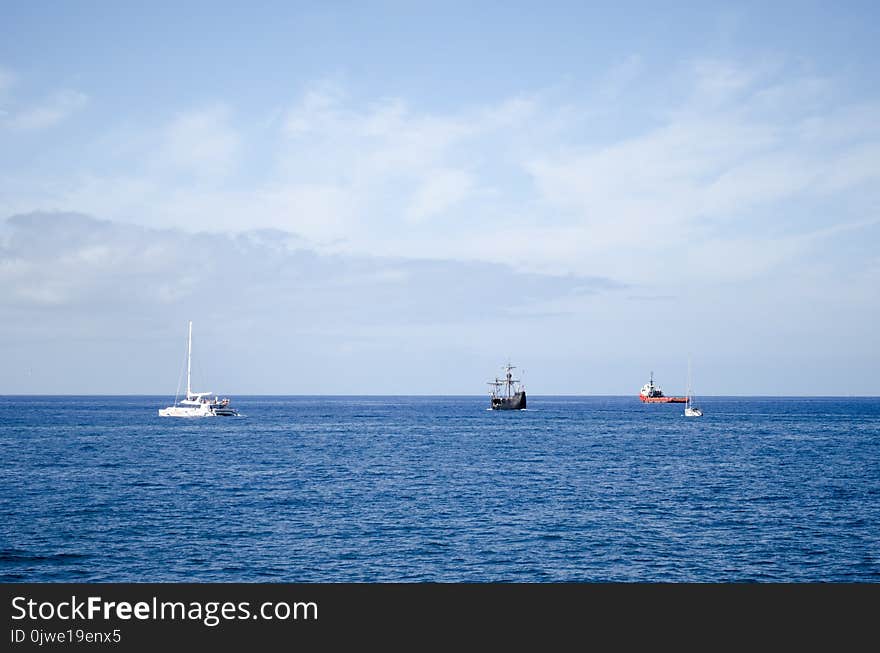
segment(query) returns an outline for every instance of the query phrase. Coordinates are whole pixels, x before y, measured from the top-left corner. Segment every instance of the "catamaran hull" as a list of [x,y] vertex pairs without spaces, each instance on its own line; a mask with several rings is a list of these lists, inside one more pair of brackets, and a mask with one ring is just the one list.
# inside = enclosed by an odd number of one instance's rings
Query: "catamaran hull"
[[235,409],[223,406],[214,407],[208,406],[201,407],[177,406],[173,406],[158,410],[158,415],[164,417],[195,418],[221,416],[238,416],[238,413]]
[[165,409],[159,409],[158,415],[164,417],[196,418],[201,417],[211,417],[215,415],[213,413],[185,408],[170,407]]
[[201,417],[211,417],[216,415],[208,409],[180,406],[172,406],[158,411],[159,416],[166,417],[196,418]]
[[525,391],[515,393],[511,398],[493,398],[491,405],[492,410],[521,410],[526,409],[527,404]]

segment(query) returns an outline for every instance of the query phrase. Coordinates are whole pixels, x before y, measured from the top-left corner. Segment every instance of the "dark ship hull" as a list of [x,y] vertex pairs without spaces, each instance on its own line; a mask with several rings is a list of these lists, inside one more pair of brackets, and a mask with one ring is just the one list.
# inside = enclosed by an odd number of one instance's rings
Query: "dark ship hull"
[[525,391],[515,392],[510,398],[497,397],[493,397],[491,401],[491,409],[496,410],[519,410],[526,409],[527,405],[526,395]]

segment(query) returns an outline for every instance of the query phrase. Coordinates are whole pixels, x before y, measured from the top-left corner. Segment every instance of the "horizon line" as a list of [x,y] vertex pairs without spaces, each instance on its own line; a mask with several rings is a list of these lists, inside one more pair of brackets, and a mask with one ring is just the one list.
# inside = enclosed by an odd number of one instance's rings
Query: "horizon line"
[[[262,394],[212,393],[218,396],[257,397],[409,397],[417,398],[450,397],[483,398],[489,395],[477,394],[411,394],[389,393],[362,394],[342,393],[302,394]],[[785,395],[763,394],[702,394],[694,396],[701,398],[880,398],[880,395],[842,394],[795,394]],[[172,396],[167,394],[141,393],[0,393],[0,397],[167,397]],[[564,394],[532,394],[531,397],[586,397],[629,398],[638,399],[639,395],[627,394]]]

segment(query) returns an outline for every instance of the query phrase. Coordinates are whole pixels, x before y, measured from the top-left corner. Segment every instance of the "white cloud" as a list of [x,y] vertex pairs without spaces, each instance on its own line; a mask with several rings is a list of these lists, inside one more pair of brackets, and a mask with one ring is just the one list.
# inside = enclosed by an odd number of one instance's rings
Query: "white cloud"
[[[271,227],[299,234],[325,251],[516,263],[533,270],[608,276],[636,283],[685,277],[717,281],[767,274],[804,254],[807,244],[798,236],[836,224],[864,219],[880,169],[880,131],[875,100],[847,103],[839,99],[833,81],[790,70],[780,61],[749,67],[722,61],[701,61],[675,68],[666,104],[651,103],[648,121],[637,105],[642,84],[649,75],[656,91],[658,71],[635,54],[598,81],[591,95],[577,100],[561,91],[505,98],[488,105],[430,112],[418,109],[401,97],[357,101],[338,83],[320,83],[305,91],[280,120],[239,116],[223,104],[183,112],[166,124],[140,129],[151,137],[128,138],[129,151],[107,157],[114,165],[35,184],[11,177],[0,183],[5,208],[21,211],[30,207],[72,208],[141,224],[230,233]],[[797,226],[797,216],[816,203],[842,199],[839,212],[817,212]],[[631,123],[610,138],[603,121],[623,110]],[[685,239],[694,255],[680,253]],[[248,165],[258,158],[258,172]]]
[[473,180],[467,173],[457,170],[437,170],[428,172],[428,178],[416,189],[407,212],[407,218],[412,221],[419,222],[441,213],[462,202],[468,195],[473,185]]
[[55,94],[40,105],[29,107],[12,113],[5,123],[8,128],[18,131],[33,131],[47,129],[56,126],[84,107],[88,101],[88,97],[79,91],[65,90]]
[[701,59],[693,62],[692,67],[694,78],[693,94],[689,101],[695,103],[704,108],[713,107],[725,108],[743,94],[754,88],[755,83],[760,79],[761,74],[760,70],[749,69],[731,62],[721,60]]
[[44,130],[57,126],[85,107],[89,99],[85,93],[74,89],[59,89],[38,102],[22,100],[15,91],[19,80],[16,73],[0,65],[0,128],[18,132],[28,132]]
[[337,132],[340,128],[346,129],[347,122],[344,115],[340,110],[341,105],[345,102],[345,93],[340,85],[329,82],[322,82],[305,91],[298,105],[288,112],[283,121],[283,132],[287,137],[296,138],[315,133],[325,132],[329,129]]
[[875,187],[880,178],[880,137],[877,140],[854,144],[828,160],[827,165],[822,167],[817,182],[817,190],[827,193],[842,192],[864,184],[872,183]]
[[230,111],[224,106],[213,106],[183,113],[177,116],[161,132],[158,150],[153,157],[153,164],[156,170],[174,173],[188,173],[199,179],[222,178],[231,172],[237,164],[241,145],[240,135],[230,124]]
[[302,100],[287,114],[282,132],[290,139],[283,145],[280,154],[284,170],[288,175],[309,176],[320,174],[350,185],[352,191],[358,192],[360,186],[402,179],[412,179],[438,167],[447,167],[456,147],[478,128],[469,117],[453,115],[443,116],[413,113],[401,99],[380,100],[364,107],[351,106],[339,88],[320,85],[317,89],[307,91]]
[[[860,127],[839,128],[850,116],[865,117],[870,112],[829,102],[830,84],[818,79],[775,84],[761,72],[714,64],[696,67],[695,89],[689,100],[679,105],[664,123],[630,139],[602,147],[568,146],[532,159],[528,166],[544,205],[558,208],[565,222],[565,233],[550,223],[544,237],[533,233],[530,242],[547,246],[536,252],[538,259],[585,273],[597,270],[635,283],[647,268],[661,280],[683,276],[716,281],[766,273],[806,251],[798,230],[787,234],[784,219],[797,214],[822,194],[847,192],[880,175],[879,143],[876,126],[865,120]],[[684,239],[699,256],[678,256],[677,247]],[[842,212],[826,216],[832,223],[860,218]],[[823,125],[835,125],[835,131],[818,133]],[[802,138],[804,131],[818,135],[810,141]],[[567,241],[562,245],[554,244],[554,234]],[[777,110],[767,110],[768,97]],[[807,95],[816,101],[803,106]]]

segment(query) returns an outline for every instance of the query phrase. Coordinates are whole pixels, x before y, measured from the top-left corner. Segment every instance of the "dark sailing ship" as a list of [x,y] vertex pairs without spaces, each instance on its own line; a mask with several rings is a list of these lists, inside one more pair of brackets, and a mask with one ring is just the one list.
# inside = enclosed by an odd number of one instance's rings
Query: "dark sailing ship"
[[526,409],[526,394],[524,386],[522,386],[520,380],[512,378],[512,370],[516,368],[509,363],[505,367],[505,378],[499,379],[497,376],[494,381],[487,382],[490,387],[489,393],[491,400],[491,409],[496,410],[519,410]]

